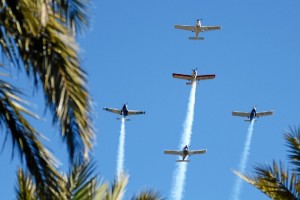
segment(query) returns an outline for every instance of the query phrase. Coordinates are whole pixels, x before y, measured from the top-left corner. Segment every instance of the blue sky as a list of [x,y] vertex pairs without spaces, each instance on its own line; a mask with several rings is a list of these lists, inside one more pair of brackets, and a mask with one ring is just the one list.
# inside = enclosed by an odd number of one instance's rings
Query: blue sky
[[[209,151],[204,155],[191,157],[187,172],[184,199],[230,199],[236,177],[230,170],[238,168],[248,126],[241,118],[231,116],[232,110],[249,111],[255,104],[258,111],[275,109],[275,116],[261,118],[254,124],[254,132],[246,171],[251,172],[252,166],[259,163],[271,163],[273,159],[283,161],[288,166],[283,134],[290,126],[298,126],[300,107],[299,103],[300,45],[300,28],[298,24],[300,2],[295,0],[287,1],[239,1],[235,0],[225,1],[220,0],[204,1],[131,1],[93,1],[91,26],[84,37],[79,38],[83,68],[88,72],[88,85],[94,104],[94,122],[97,138],[95,144],[94,155],[98,166],[97,171],[105,181],[113,181],[116,169],[116,160],[120,127],[120,121],[115,120],[116,115],[103,111],[103,107],[121,108],[124,103],[128,103],[129,109],[146,110],[146,115],[131,117],[132,121],[126,123],[125,154],[125,168],[130,176],[125,199],[145,188],[157,189],[164,196],[169,197],[176,157],[163,154],[164,149],[178,149],[185,118],[190,87],[185,85],[185,81],[172,78],[172,73],[181,73],[190,74],[193,68],[198,67],[198,74],[216,74],[216,79],[199,82],[196,93],[195,114],[191,144],[191,149],[205,148]],[[1,190],[6,199],[14,199],[14,186],[16,179],[16,166],[19,162],[17,157],[10,162],[10,144],[8,143],[0,158],[1,162]],[[60,141],[57,129],[51,129],[51,119],[47,113],[45,122],[34,122],[38,129],[51,140],[47,144],[62,162],[61,169],[66,169],[68,165],[66,160],[65,145]],[[186,39],[194,33],[174,29],[174,24],[193,25],[198,18],[203,18],[202,25],[221,25],[223,30],[204,33],[205,41],[191,41]],[[265,195],[246,183],[243,183],[240,199],[268,199]],[[35,112],[44,113],[43,99],[38,95],[32,99]],[[20,78],[20,85],[32,85],[28,80]],[[31,88],[26,88],[31,96]]]

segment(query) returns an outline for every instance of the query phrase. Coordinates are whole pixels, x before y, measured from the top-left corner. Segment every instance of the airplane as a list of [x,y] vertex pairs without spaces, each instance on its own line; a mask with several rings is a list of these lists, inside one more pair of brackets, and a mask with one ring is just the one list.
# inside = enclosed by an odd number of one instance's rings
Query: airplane
[[275,114],[274,113],[274,110],[259,112],[256,111],[256,107],[254,106],[252,110],[250,111],[252,112],[247,112],[233,111],[232,114],[234,116],[248,117],[249,119],[244,121],[251,122],[252,120],[256,120],[256,118],[258,118],[262,116],[266,116]]
[[186,30],[190,31],[195,32],[196,36],[194,37],[189,37],[190,40],[204,40],[204,37],[198,37],[199,33],[201,32],[213,30],[220,30],[221,28],[221,26],[203,26],[201,25],[201,21],[202,20],[198,19],[195,26],[187,25],[175,25],[174,27],[177,29]]
[[[127,118],[125,118],[129,115],[134,115],[145,114],[145,111],[144,111],[128,110],[128,108],[127,104],[124,104],[121,110],[113,108],[109,108],[105,107],[102,109],[104,110],[118,114],[123,116],[123,120],[124,119],[127,121],[131,120]],[[120,120],[120,118],[116,118],[119,120]]]
[[186,156],[190,156],[196,154],[203,154],[207,152],[207,150],[206,149],[196,150],[189,150],[189,148],[187,144],[183,149],[182,151],[174,150],[166,150],[165,149],[164,154],[179,155],[182,156],[182,160],[176,160],[176,162],[189,162],[189,160],[185,160]]
[[193,82],[202,80],[213,79],[215,78],[215,75],[214,74],[206,75],[197,75],[197,69],[198,68],[194,69],[191,75],[178,74],[174,73],[172,74],[173,78],[176,78],[188,80],[191,82],[187,82],[186,85],[192,85]]

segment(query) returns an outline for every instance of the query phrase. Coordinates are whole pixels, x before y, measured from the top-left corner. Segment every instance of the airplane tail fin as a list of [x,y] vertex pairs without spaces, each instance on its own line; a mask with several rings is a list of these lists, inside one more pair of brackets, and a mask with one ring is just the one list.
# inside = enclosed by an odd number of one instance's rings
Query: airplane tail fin
[[176,160],[176,162],[190,162],[190,160]]
[[[129,121],[131,120],[127,118],[123,118],[124,119],[126,120],[124,121]],[[121,120],[122,118],[115,118],[118,120]]]
[[189,37],[189,40],[204,40],[204,37]]

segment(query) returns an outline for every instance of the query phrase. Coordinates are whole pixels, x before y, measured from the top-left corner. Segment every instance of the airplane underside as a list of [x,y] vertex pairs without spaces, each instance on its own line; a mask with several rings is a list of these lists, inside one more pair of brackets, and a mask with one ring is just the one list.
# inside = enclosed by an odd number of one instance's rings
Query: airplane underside
[[200,37],[198,36],[200,32],[203,32],[200,30],[195,30],[191,32],[195,32],[196,34],[196,36],[194,37],[189,37],[190,40],[204,40],[204,37]]

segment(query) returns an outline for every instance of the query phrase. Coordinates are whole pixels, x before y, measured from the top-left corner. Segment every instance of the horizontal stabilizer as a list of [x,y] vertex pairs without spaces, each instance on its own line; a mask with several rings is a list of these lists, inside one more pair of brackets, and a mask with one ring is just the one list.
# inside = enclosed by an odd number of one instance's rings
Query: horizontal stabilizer
[[126,118],[117,118],[115,119],[120,120],[125,119],[125,121],[130,121],[130,119]]
[[176,162],[190,162],[190,160],[176,160]]
[[[192,85],[192,80],[191,82],[187,82],[186,85]],[[199,84],[198,81],[197,84]]]
[[[248,120],[243,120],[246,122],[251,122],[251,120],[247,119]],[[256,119],[252,119],[252,120],[257,121]]]
[[204,40],[204,37],[189,37],[189,40]]

